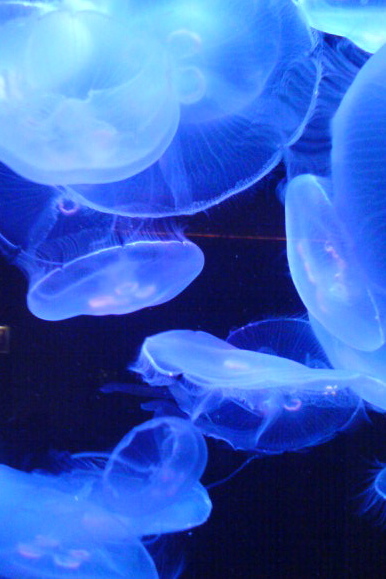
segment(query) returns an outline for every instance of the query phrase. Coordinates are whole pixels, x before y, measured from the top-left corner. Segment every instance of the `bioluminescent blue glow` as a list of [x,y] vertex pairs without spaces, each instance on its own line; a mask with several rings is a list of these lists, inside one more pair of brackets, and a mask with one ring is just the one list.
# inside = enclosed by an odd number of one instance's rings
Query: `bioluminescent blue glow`
[[[303,344],[302,352],[314,367],[308,367],[292,359],[280,357],[280,351],[275,354],[264,353],[266,344],[257,340],[258,330],[251,324],[231,336],[231,341],[242,340],[243,350],[204,332],[180,330],[166,332],[147,338],[144,343],[139,357],[132,369],[140,374],[146,382],[153,386],[168,386],[179,406],[206,435],[225,440],[235,448],[266,453],[279,453],[315,445],[329,439],[349,424],[361,406],[361,399],[351,391],[351,385],[368,379],[355,373],[326,368],[324,362],[314,361],[312,351],[319,349],[315,338],[311,337],[310,358]],[[293,341],[305,339],[304,327],[305,321],[288,321],[286,338]],[[270,332],[281,331],[284,322],[272,320]]]
[[151,420],[132,430],[118,445],[111,455],[100,453],[86,453],[73,456],[66,471],[61,474],[26,473],[0,465],[0,513],[7,530],[0,536],[0,574],[7,579],[20,577],[40,579],[75,577],[81,579],[134,577],[140,579],[158,579],[158,574],[155,565],[141,540],[143,536],[189,529],[206,521],[210,513],[211,503],[206,491],[198,481],[205,467],[207,458],[205,442],[198,430],[187,420],[166,417]]
[[292,0],[303,10],[308,22],[312,27],[330,34],[346,37],[363,49],[371,53],[376,52],[386,41],[386,4],[385,0],[307,0]]

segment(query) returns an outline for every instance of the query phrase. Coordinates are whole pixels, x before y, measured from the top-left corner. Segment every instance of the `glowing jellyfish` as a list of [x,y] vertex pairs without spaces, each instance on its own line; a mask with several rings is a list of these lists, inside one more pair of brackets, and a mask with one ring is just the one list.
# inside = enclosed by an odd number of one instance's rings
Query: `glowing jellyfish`
[[141,579],[159,579],[152,559],[140,539],[145,536],[189,529],[206,521],[211,511],[211,503],[206,490],[198,481],[206,465],[207,453],[203,437],[189,421],[178,418],[154,419],[132,430],[118,445],[111,455],[103,453],[83,453],[71,456],[66,463],[66,470],[58,475],[21,472],[0,464],[0,513],[7,532],[0,534],[0,572],[2,577],[9,579],[20,577],[40,579],[68,578],[75,577],[82,579],[130,577]]
[[148,421],[132,430],[116,447],[109,458],[103,471],[102,482],[104,502],[114,511],[130,518],[131,529],[136,529],[137,534],[154,534],[172,532],[191,528],[206,521],[211,511],[211,503],[206,490],[199,482],[207,463],[207,449],[202,434],[187,420],[176,417],[161,417]]
[[331,179],[320,179],[308,174],[290,181],[286,194],[286,221],[288,258],[294,283],[307,309],[330,333],[350,347],[365,351],[375,351],[384,344],[384,314],[386,305],[384,291],[386,272],[384,259],[385,237],[383,229],[384,217],[384,187],[386,172],[383,160],[386,149],[386,143],[383,138],[386,115],[386,48],[382,49],[370,58],[360,71],[342,101],[334,118],[332,128]]
[[363,49],[371,53],[376,52],[386,41],[386,0],[350,0],[346,1],[338,0],[292,0],[304,13],[310,26],[327,33],[346,37]]
[[197,212],[245,189],[268,173],[280,161],[284,146],[294,142],[300,135],[313,108],[320,75],[319,56],[315,52],[316,40],[293,5],[286,0],[245,0],[238,2],[223,0],[180,2],[170,0],[160,3],[145,3],[142,9],[134,9],[139,21],[162,44],[171,64],[170,80],[179,103],[180,119],[176,134],[165,152],[148,168],[128,179],[100,185],[79,182],[73,187],[87,205],[96,209],[128,215],[155,216]]
[[64,578],[77,577],[81,579],[106,578],[117,578],[129,575],[144,579],[157,579],[158,575],[153,562],[140,540],[129,533],[123,521],[105,509],[78,494],[63,491],[60,487],[61,480],[49,475],[28,474],[0,465],[0,512],[2,520],[6,523],[4,528],[5,532],[0,534],[0,574],[7,579],[15,579],[22,576],[27,579]]
[[[271,454],[297,450],[324,442],[348,425],[361,407],[361,401],[351,390],[351,384],[368,379],[352,372],[308,367],[291,359],[261,352],[264,344],[258,344],[248,335],[244,350],[204,332],[195,332],[187,330],[174,330],[146,338],[139,357],[132,369],[140,373],[144,380],[153,386],[167,385],[179,406],[206,435],[225,440],[235,448]],[[303,321],[299,329],[295,323],[291,329],[293,337],[299,331],[304,336]]]
[[[79,206],[72,200],[59,191],[54,195],[46,188],[34,195],[28,189],[23,200],[23,211],[18,212],[14,202],[8,203],[13,191],[12,187],[0,200],[0,208],[4,207],[0,220],[1,241],[0,246],[9,259],[25,272],[29,280],[27,299],[29,309],[36,316],[46,320],[59,320],[81,315],[94,315],[123,314],[163,303],[178,295],[201,271],[204,261],[203,253],[195,244],[187,240],[174,226],[152,220],[147,221],[122,218],[118,219]],[[30,205],[35,209],[30,214],[27,209]]]
[[179,113],[178,101],[169,80],[171,69],[166,47],[160,43],[150,26],[138,19],[138,14],[130,15],[122,5],[121,18],[116,12],[106,13],[109,3],[64,1],[58,3],[32,2],[4,2],[0,7],[0,125],[1,129],[0,159],[23,177],[43,184],[100,183],[123,179],[142,171],[154,163],[168,147],[178,127]]

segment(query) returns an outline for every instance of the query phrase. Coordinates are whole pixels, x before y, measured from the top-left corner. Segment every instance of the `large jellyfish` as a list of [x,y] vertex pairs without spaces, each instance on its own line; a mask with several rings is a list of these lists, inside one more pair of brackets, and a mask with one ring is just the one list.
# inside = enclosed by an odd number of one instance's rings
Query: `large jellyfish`
[[375,53],[386,41],[386,0],[293,0],[303,11],[310,25],[319,30],[332,34],[346,37],[368,52]]
[[[269,328],[265,327],[259,337],[259,324],[252,324],[231,335],[229,343],[206,333],[183,330],[169,331],[147,338],[144,343],[138,360],[131,369],[137,372],[152,386],[167,386],[180,407],[206,435],[225,440],[235,448],[271,454],[297,450],[324,442],[349,425],[361,408],[361,400],[350,388],[358,381],[376,381],[353,372],[332,370],[306,323],[301,320],[292,321],[272,320]],[[292,350],[291,356],[310,362],[310,368],[292,359],[277,355],[271,346],[287,349],[291,342],[300,346],[299,351]],[[285,340],[280,339],[265,343],[267,335],[284,330],[287,334]],[[149,406],[157,409],[157,402]],[[236,346],[240,341],[243,349]]]
[[384,226],[384,184],[386,180],[386,169],[383,161],[386,150],[386,142],[384,138],[386,118],[386,46],[367,61],[346,94],[334,118],[332,128],[331,179],[324,179],[309,175],[302,175],[290,182],[286,194],[286,220],[288,260],[295,285],[307,309],[328,331],[351,348],[370,352],[380,349],[385,342],[385,318],[386,305],[384,293],[386,274],[384,255],[385,241]]
[[316,41],[293,4],[287,0],[210,0],[149,2],[137,3],[63,1],[58,3],[6,2],[0,7],[1,27],[0,56],[0,159],[24,177],[44,184],[73,186],[86,204],[96,209],[128,215],[154,216],[196,212],[244,189],[268,173],[280,161],[283,147],[299,138],[313,106],[320,74],[318,56],[314,54]]
[[126,178],[147,168],[159,158],[171,142],[178,126],[179,108],[177,96],[169,79],[171,68],[166,46],[160,42],[152,28],[136,11],[130,14],[122,2],[121,15],[106,13],[107,3],[67,1],[57,2],[3,2],[0,8],[0,59],[1,65],[0,88],[0,123],[1,129],[0,158],[14,170],[28,179],[47,184],[98,183]]
[[174,417],[151,420],[134,429],[118,445],[111,455],[100,453],[84,453],[72,456],[62,474],[54,475],[36,472],[26,473],[0,465],[0,515],[5,526],[0,536],[0,572],[3,578],[14,579],[19,577],[41,579],[58,577],[83,579],[131,577],[138,579],[158,579],[155,564],[140,539],[147,535],[167,533],[191,528],[206,521],[210,513],[211,503],[206,491],[198,481],[206,465],[206,446],[201,434],[189,421]]
[[21,211],[13,199],[19,179],[14,186],[9,186],[0,198],[1,215],[0,220],[0,248],[11,261],[25,272],[29,280],[27,299],[29,309],[36,316],[46,320],[59,320],[81,315],[92,315],[123,314],[166,302],[181,292],[200,272],[204,263],[204,257],[198,246],[186,239],[176,225],[154,220],[119,218],[81,207],[62,191],[25,184],[22,196],[23,207]]

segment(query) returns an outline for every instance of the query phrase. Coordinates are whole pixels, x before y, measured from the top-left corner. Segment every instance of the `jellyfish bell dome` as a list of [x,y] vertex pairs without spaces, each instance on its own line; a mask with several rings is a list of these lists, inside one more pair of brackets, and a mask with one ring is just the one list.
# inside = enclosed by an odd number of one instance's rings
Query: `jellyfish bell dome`
[[385,341],[382,319],[380,315],[381,302],[375,292],[353,245],[352,240],[342,220],[338,216],[332,201],[333,187],[330,180],[309,175],[301,175],[292,180],[288,185],[285,199],[286,217],[287,253],[292,278],[299,294],[308,311],[334,335],[347,344],[356,348],[369,351],[379,348]]
[[6,3],[0,9],[0,57],[1,67],[0,90],[0,159],[23,177],[43,184],[102,183],[124,179],[144,170],[159,158],[171,142],[177,129],[179,117],[179,106],[170,81],[170,66],[166,50],[136,17],[126,18],[127,9],[122,10],[122,19],[117,18],[116,10],[109,14],[104,3],[64,2],[54,5],[39,3],[31,5],[23,2],[24,12],[18,3]]
[[130,216],[158,217],[179,214],[194,214],[244,190],[267,174],[281,159],[284,147],[298,139],[313,110],[321,72],[317,41],[293,4],[285,0],[245,0],[241,2],[226,0],[179,2],[167,0],[158,3],[144,2],[138,10],[138,22],[144,22],[151,38],[160,43],[167,54],[170,67],[170,81],[179,106],[179,125],[170,144],[154,163],[143,171],[114,183],[95,184],[80,182],[72,185],[84,204],[97,210]]
[[[11,261],[26,273],[29,280],[27,299],[29,309],[36,316],[46,320],[59,320],[81,315],[94,315],[123,314],[163,303],[176,296],[201,272],[204,262],[203,254],[195,244],[185,238],[178,227],[163,220],[152,220],[117,218],[109,214],[102,214],[81,206],[68,195],[68,191],[34,186],[25,192],[23,205],[12,198],[12,188],[0,200],[0,227],[1,239],[0,248]],[[32,219],[28,210],[32,205],[35,209]]]

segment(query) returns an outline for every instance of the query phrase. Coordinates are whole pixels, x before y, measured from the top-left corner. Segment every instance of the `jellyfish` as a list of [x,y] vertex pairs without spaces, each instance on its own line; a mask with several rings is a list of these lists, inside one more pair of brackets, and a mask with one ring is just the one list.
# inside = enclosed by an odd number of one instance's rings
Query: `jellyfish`
[[384,263],[383,200],[386,175],[383,161],[385,145],[382,137],[386,103],[385,76],[386,49],[382,48],[366,62],[359,72],[343,99],[333,120],[332,129],[331,178],[322,178],[312,175],[301,175],[289,183],[286,194],[287,253],[292,277],[299,294],[310,313],[330,333],[349,347],[367,352],[377,351],[385,342],[384,322],[385,308],[384,284],[386,279]]
[[1,465],[0,470],[1,491],[0,496],[0,511],[2,519],[6,524],[0,538],[0,572],[2,577],[9,579],[20,577],[41,579],[62,577],[63,578],[78,577],[82,579],[92,579],[96,577],[117,578],[129,575],[145,579],[157,579],[158,575],[152,559],[139,539],[128,532],[123,521],[108,511],[79,494],[67,492],[61,489],[60,480],[52,476],[33,473],[26,473]]
[[[196,213],[246,189],[264,176],[279,163],[284,146],[294,142],[301,134],[313,108],[321,72],[316,38],[289,0],[214,0],[176,1],[166,0],[162,2],[125,3],[87,2],[95,8],[80,9],[83,4],[63,2],[37,16],[30,15],[32,8],[26,3],[27,16],[15,18],[7,9],[0,55],[3,61],[4,107],[1,124],[0,159],[24,177],[43,184],[71,186],[79,196],[79,202],[96,210],[129,216],[154,217]],[[15,49],[8,54],[11,39]],[[15,31],[22,28],[24,33],[18,36]]]
[[348,38],[364,50],[374,54],[386,41],[386,2],[382,0],[351,0],[342,2],[342,0],[292,0],[302,10],[310,26],[327,33]]
[[187,240],[175,224],[152,220],[117,218],[109,214],[102,214],[80,206],[63,190],[52,191],[47,187],[41,189],[35,185],[24,189],[22,210],[18,211],[19,207],[11,197],[15,187],[10,187],[0,198],[0,208],[4,208],[0,220],[0,248],[11,261],[26,273],[29,280],[27,303],[31,312],[41,319],[55,321],[81,315],[94,315],[123,314],[163,303],[178,295],[201,271],[204,261],[203,253],[195,244]]
[[179,120],[179,106],[177,96],[169,80],[171,70],[166,48],[137,13],[129,14],[123,2],[120,15],[105,2],[80,2],[63,0],[57,3],[41,2],[3,2],[0,8],[0,125],[1,129],[0,159],[23,177],[42,184],[63,185],[74,183],[102,183],[125,179],[148,168],[164,153],[175,135]]
[[[237,449],[252,450],[258,453],[275,454],[287,451],[293,451],[319,444],[331,438],[339,431],[347,427],[359,413],[362,407],[361,399],[352,391],[351,385],[359,381],[374,380],[352,372],[331,369],[321,361],[312,368],[292,359],[283,357],[279,353],[265,353],[265,344],[256,342],[255,328],[253,324],[230,336],[230,341],[226,342],[207,333],[187,330],[174,330],[151,336],[145,340],[138,359],[131,369],[139,373],[147,383],[154,387],[167,386],[181,409],[205,435],[224,440]],[[312,333],[306,334],[303,321],[289,323],[291,337],[307,342]],[[283,327],[283,322],[270,321],[270,332]],[[312,360],[314,351],[321,352],[320,347],[314,344],[310,350]],[[240,339],[243,345],[242,349],[231,343]],[[299,355],[304,359],[307,354],[304,350]],[[157,407],[156,401],[151,407]]]
[[112,453],[82,453],[71,456],[63,472],[56,475],[40,472],[25,473],[0,464],[0,513],[6,524],[6,532],[0,536],[0,572],[3,578],[11,579],[22,576],[26,578],[67,578],[92,579],[96,577],[135,577],[139,579],[159,579],[156,567],[142,541],[143,536],[189,529],[206,521],[210,513],[211,503],[206,491],[198,481],[206,465],[206,447],[202,436],[189,421],[177,418],[152,419],[136,428],[123,439]]

